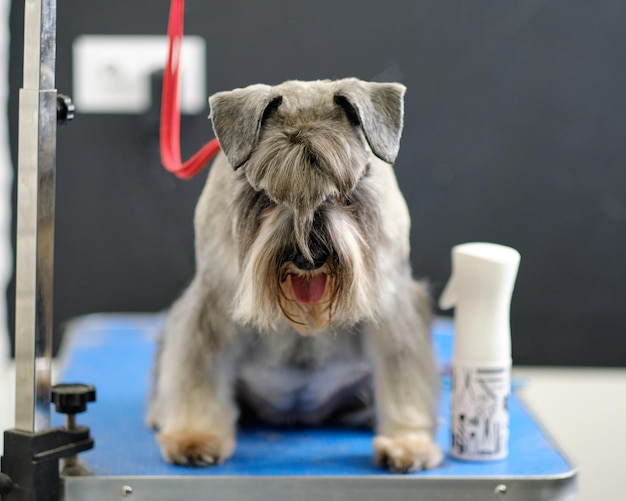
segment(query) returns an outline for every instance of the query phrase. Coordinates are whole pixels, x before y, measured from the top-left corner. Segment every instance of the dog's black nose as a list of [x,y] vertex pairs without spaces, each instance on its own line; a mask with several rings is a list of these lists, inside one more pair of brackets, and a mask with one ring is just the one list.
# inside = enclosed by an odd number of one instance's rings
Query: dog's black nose
[[313,262],[309,261],[298,249],[294,254],[291,260],[296,267],[302,270],[309,271],[315,270],[320,268],[327,262],[329,255],[327,251],[313,245],[310,250],[313,258]]

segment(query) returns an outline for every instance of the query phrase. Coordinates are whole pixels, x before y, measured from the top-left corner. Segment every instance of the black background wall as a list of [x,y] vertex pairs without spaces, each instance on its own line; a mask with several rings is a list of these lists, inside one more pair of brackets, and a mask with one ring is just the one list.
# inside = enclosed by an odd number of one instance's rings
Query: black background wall
[[[518,248],[523,256],[512,308],[514,360],[517,364],[626,366],[624,301],[626,297],[626,174],[626,63],[626,4],[621,0],[571,0],[502,2],[498,0],[446,1],[319,0],[315,2],[230,0],[225,1],[187,0],[186,31],[208,40],[208,94],[256,82],[275,83],[291,78],[306,79],[346,77],[402,81],[407,87],[405,130],[396,170],[413,216],[412,257],[416,275],[430,278],[436,297],[449,276],[449,248],[458,243],[477,240],[493,241]],[[207,172],[190,181],[179,181],[163,170],[158,159],[158,110],[144,115],[81,115],[58,135],[57,233],[55,267],[55,319],[57,333],[67,319],[83,313],[105,311],[156,311],[167,307],[193,275],[192,211]],[[59,0],[57,89],[71,94],[71,45],[80,34],[165,34],[169,2],[165,0]],[[14,2],[11,18],[11,131],[17,130],[17,92],[21,84],[22,1]],[[212,136],[206,114],[183,119],[183,153],[188,156]]]

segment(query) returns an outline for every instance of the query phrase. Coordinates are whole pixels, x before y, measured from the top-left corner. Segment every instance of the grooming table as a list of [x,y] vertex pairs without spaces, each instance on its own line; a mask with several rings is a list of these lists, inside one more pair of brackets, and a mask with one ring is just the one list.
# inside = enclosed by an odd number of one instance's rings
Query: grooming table
[[[89,406],[87,413],[76,416],[78,423],[89,426],[96,443],[96,448],[81,455],[82,460],[94,473],[89,477],[64,477],[64,499],[74,501],[116,500],[125,497],[136,501],[205,499],[210,500],[298,501],[319,500],[375,501],[416,500],[533,500],[564,499],[574,494],[576,471],[514,394],[510,401],[510,455],[508,459],[494,462],[462,462],[447,456],[441,466],[433,470],[408,474],[392,474],[372,463],[371,431],[332,428],[297,430],[258,428],[239,430],[236,453],[225,464],[207,468],[196,468],[170,465],[162,460],[152,431],[145,426],[144,417],[157,338],[163,322],[163,315],[137,314],[83,316],[69,324],[62,358],[61,382],[82,382],[96,385],[97,401]],[[439,318],[433,326],[438,359],[444,380],[439,416],[440,424],[437,439],[445,452],[449,449],[449,415],[450,395],[446,382],[453,337],[453,323]],[[64,417],[55,415],[56,424],[61,425]]]

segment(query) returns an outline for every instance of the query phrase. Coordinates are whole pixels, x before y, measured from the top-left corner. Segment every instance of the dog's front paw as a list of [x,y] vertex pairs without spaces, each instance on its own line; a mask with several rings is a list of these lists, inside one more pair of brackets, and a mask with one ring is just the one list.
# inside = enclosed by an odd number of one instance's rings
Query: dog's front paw
[[194,431],[182,430],[180,431],[161,432],[156,436],[163,458],[167,461],[175,464],[205,467],[221,463],[232,455],[235,447],[234,436],[224,436]]
[[430,434],[426,432],[421,432],[417,433],[408,433],[391,438],[386,436],[380,435],[376,436],[373,443],[376,462],[386,467],[392,472],[401,473],[413,472],[433,468],[440,464],[443,458],[443,454],[440,448],[434,441]]

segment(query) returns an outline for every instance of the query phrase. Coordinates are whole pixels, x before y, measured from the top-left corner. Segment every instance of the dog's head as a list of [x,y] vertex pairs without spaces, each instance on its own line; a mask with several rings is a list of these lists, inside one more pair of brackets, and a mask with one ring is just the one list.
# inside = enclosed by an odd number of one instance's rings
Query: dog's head
[[379,186],[368,175],[372,154],[389,164],[394,162],[398,152],[402,127],[404,86],[394,83],[369,83],[354,79],[310,82],[290,81],[277,86],[257,85],[216,94],[210,98],[211,116],[215,133],[226,156],[238,176],[233,212],[235,216],[234,227],[242,273],[234,308],[235,318],[264,330],[275,327],[280,318],[285,318],[301,334],[311,334],[331,325],[344,326],[375,317],[378,281],[377,248],[381,230]]

